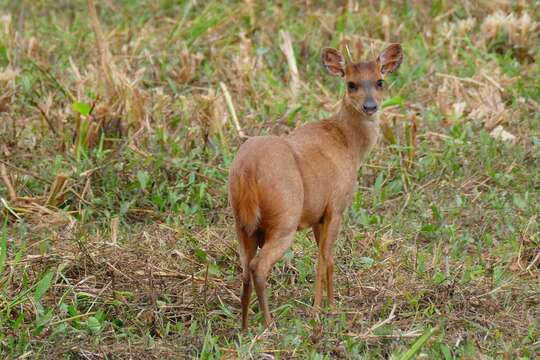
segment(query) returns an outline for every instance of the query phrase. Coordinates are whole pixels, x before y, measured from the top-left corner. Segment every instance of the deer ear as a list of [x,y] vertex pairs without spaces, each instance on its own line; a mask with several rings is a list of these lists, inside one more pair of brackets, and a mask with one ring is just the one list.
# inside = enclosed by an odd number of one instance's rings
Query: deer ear
[[343,77],[345,76],[345,62],[343,56],[339,52],[339,51],[333,48],[323,48],[321,54],[322,63],[331,74],[336,76]]
[[383,75],[394,72],[400,65],[403,59],[403,52],[400,44],[394,43],[396,44],[392,44],[388,47],[381,53],[377,59],[377,62],[380,67],[380,70]]

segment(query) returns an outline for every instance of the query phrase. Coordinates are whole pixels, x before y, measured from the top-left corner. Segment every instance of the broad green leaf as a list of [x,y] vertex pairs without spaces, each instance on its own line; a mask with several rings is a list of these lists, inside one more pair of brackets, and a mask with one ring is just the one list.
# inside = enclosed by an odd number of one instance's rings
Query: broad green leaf
[[35,302],[39,302],[51,285],[52,280],[55,273],[51,270],[49,270],[42,278],[37,284],[36,287],[34,294],[34,298]]
[[202,249],[198,248],[195,249],[195,254],[198,260],[202,263],[206,263],[207,261],[207,252]]
[[402,354],[399,360],[409,360],[413,358],[420,350],[427,341],[430,338],[439,330],[435,327],[436,328],[431,328],[425,331],[423,335],[416,340],[412,345],[406,352]]
[[188,46],[191,46],[195,41],[206,33],[210,29],[219,23],[222,18],[218,13],[218,9],[211,5],[209,5],[193,22],[191,26],[187,27],[183,33],[186,40]]
[[86,116],[90,115],[91,107],[91,105],[86,103],[79,102],[75,102],[73,103],[72,104],[72,109],[78,113],[82,115]]
[[88,318],[86,322],[86,326],[94,333],[96,333],[100,331],[101,329],[101,323],[96,317],[92,316]]
[[146,189],[148,185],[150,178],[149,173],[145,171],[141,171],[141,170],[137,172],[137,176],[141,189]]
[[23,325],[25,319],[24,314],[22,311],[12,323],[12,328],[15,330],[19,328],[22,323]]
[[403,98],[399,96],[397,96],[384,100],[382,106],[384,108],[397,105],[402,105],[404,104],[404,100]]
[[47,324],[52,318],[53,316],[53,309],[49,309],[46,313],[36,319],[36,324],[35,322],[36,328],[40,328]]
[[375,260],[369,257],[361,257],[360,260],[361,263],[369,267],[374,264]]
[[515,194],[513,197],[513,202],[516,207],[523,210],[527,208],[527,202],[523,197],[518,194]]
[[420,232],[425,233],[433,233],[437,231],[438,227],[436,224],[427,224],[421,227]]
[[433,281],[437,284],[439,285],[443,283],[446,279],[446,277],[442,272],[438,271],[436,271],[433,277]]
[[335,29],[336,33],[343,33],[345,30],[347,23],[348,16],[348,12],[343,12],[337,19],[335,25]]
[[78,315],[78,312],[75,306],[71,305],[69,305],[67,310],[68,314],[72,317]]
[[440,347],[439,347],[443,355],[445,360],[452,360],[453,358],[451,353],[450,350],[447,345],[443,344],[441,344]]
[[222,276],[222,272],[220,268],[217,264],[209,264],[209,273],[214,276]]

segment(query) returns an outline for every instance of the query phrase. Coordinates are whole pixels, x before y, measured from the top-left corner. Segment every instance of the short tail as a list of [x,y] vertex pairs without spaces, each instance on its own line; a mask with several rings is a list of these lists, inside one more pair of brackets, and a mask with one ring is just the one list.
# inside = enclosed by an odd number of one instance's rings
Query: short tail
[[234,211],[236,219],[239,223],[239,224],[248,235],[252,235],[257,229],[259,224],[260,216],[259,200],[256,182],[254,177],[247,173],[241,172],[238,177],[236,183],[234,184],[235,188],[231,193],[230,201]]

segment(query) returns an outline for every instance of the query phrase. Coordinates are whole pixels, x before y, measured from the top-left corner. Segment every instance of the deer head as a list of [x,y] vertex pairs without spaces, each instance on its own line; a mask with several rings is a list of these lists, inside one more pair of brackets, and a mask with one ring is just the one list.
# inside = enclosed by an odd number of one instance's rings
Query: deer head
[[333,48],[324,48],[321,55],[323,64],[331,74],[342,78],[346,84],[346,93],[344,99],[345,104],[350,106],[359,113],[370,117],[376,113],[384,96],[385,85],[384,78],[386,74],[394,72],[400,65],[403,58],[403,52],[400,44],[391,44],[374,60],[368,62],[350,63],[346,62],[340,52]]

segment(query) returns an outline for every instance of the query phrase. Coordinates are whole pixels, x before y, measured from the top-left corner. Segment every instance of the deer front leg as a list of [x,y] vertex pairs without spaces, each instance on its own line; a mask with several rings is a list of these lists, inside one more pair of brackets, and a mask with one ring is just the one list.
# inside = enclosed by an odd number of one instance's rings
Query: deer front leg
[[319,254],[317,266],[316,271],[315,288],[314,295],[314,304],[315,308],[319,309],[322,301],[322,292],[323,272],[322,268],[324,264],[323,265],[323,261],[321,254],[321,246],[323,242],[323,234],[325,234],[324,227],[324,221],[313,226],[312,228],[317,245],[319,249]]
[[329,215],[326,215],[322,223],[314,226],[314,232],[319,248],[319,253],[315,285],[314,306],[320,309],[322,301],[323,283],[326,279],[327,289],[327,294],[330,305],[333,300],[333,266],[334,264],[332,251],[333,245],[337,237],[341,220],[341,216],[333,214]]

